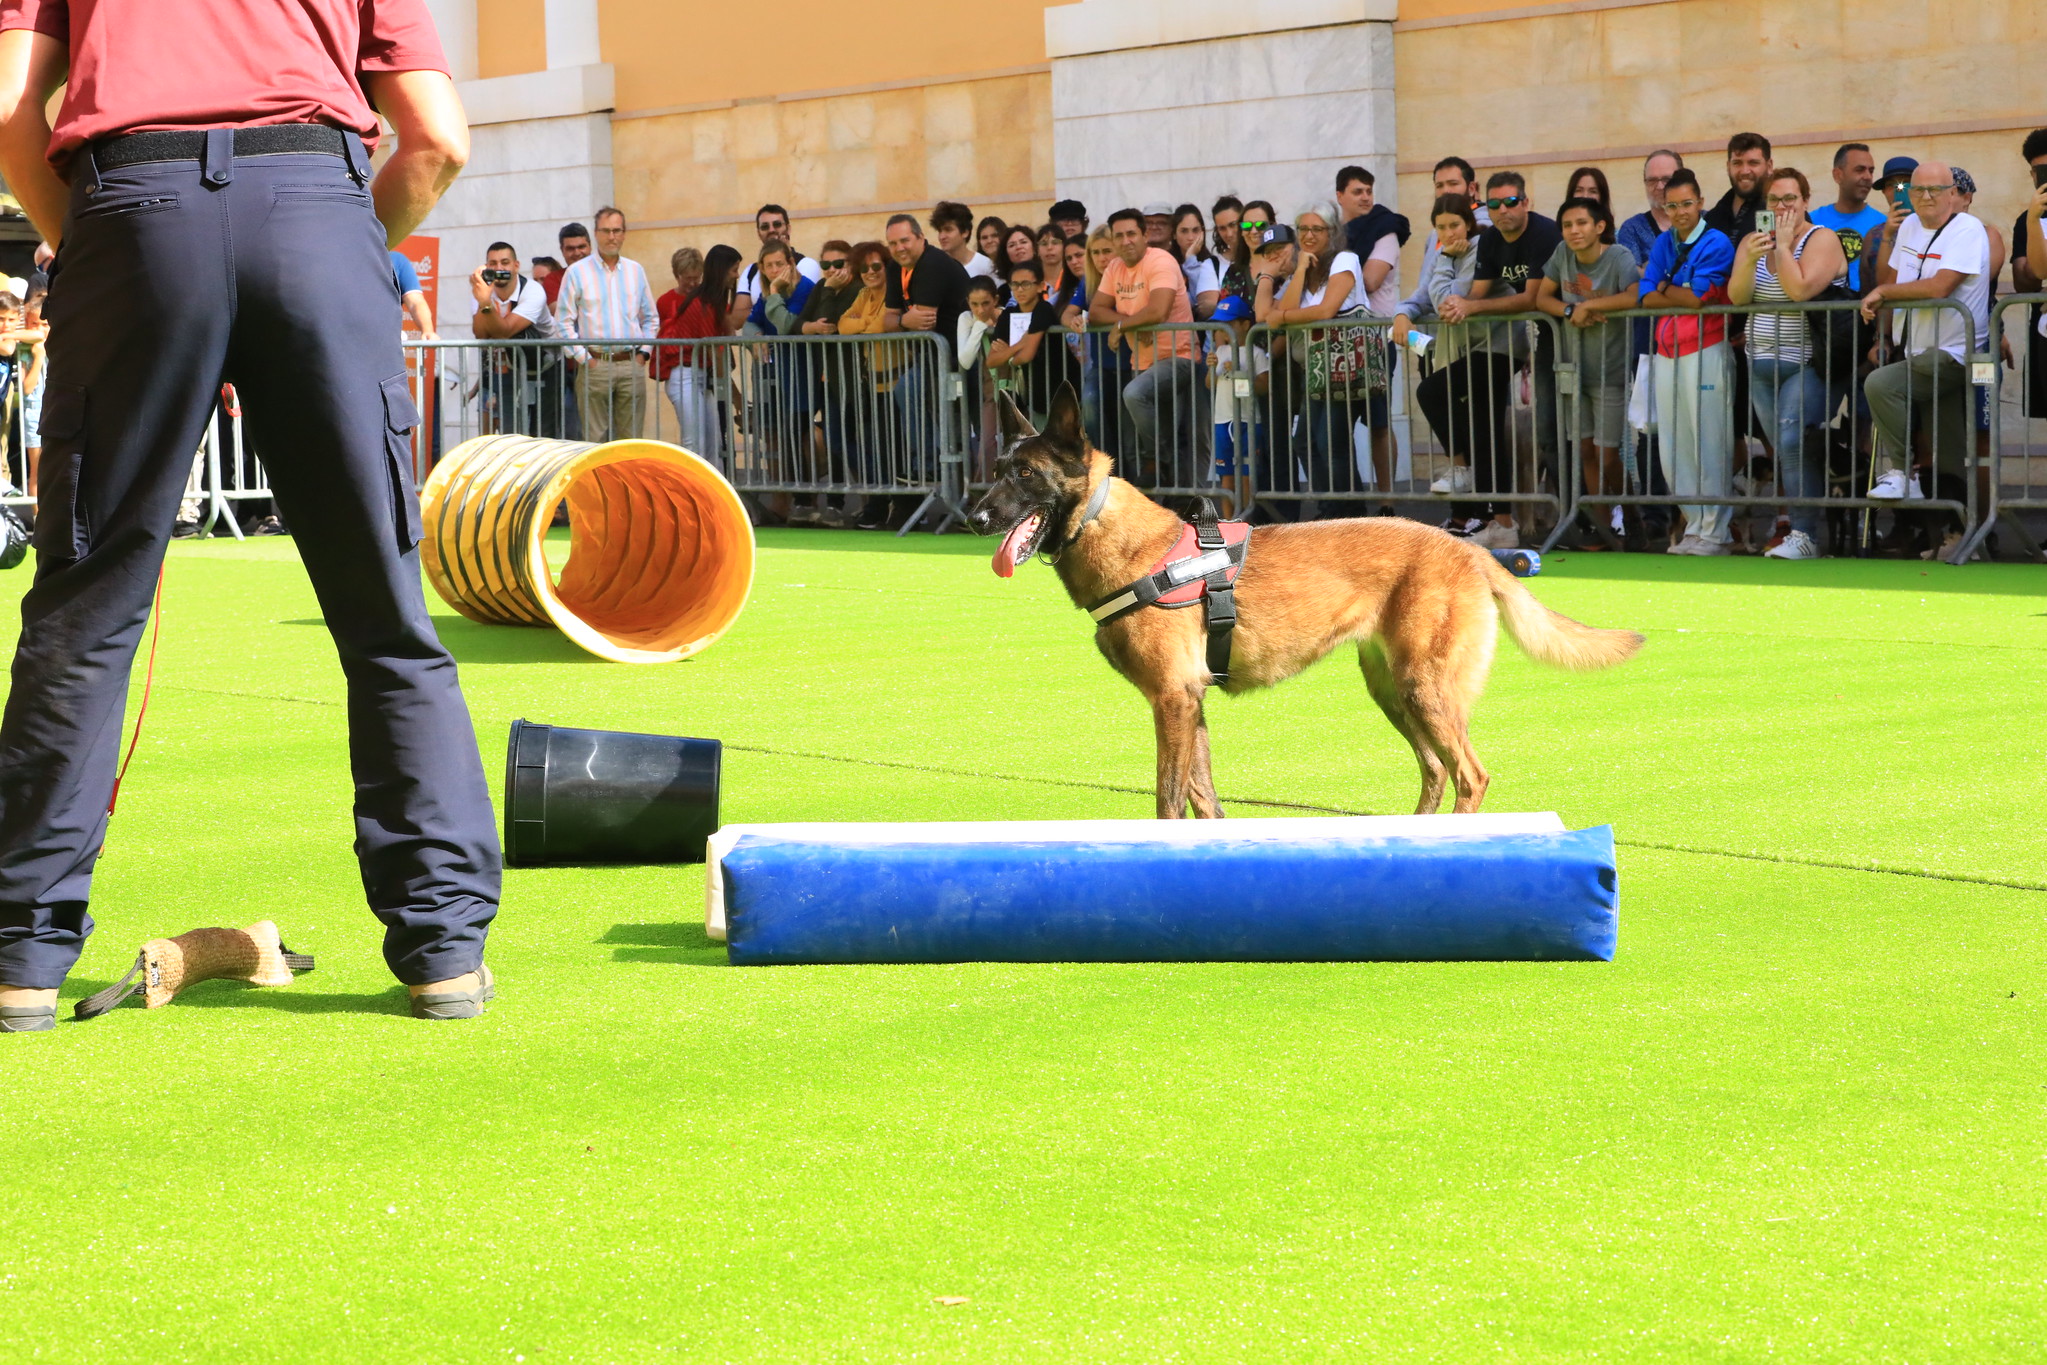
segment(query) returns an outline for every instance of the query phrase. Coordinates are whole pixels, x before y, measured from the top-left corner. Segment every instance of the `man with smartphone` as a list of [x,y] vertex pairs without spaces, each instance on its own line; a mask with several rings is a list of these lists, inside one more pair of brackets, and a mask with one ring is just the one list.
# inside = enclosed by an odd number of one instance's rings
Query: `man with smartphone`
[[[490,398],[490,429],[496,432],[559,437],[564,390],[556,347],[530,346],[495,348],[485,354]],[[480,340],[550,340],[559,336],[559,328],[548,306],[544,286],[520,274],[515,248],[500,240],[487,248],[485,265],[471,274],[472,308],[472,335]]]
[[1899,227],[1912,212],[1909,185],[1919,163],[1910,156],[1894,156],[1885,162],[1875,186],[1876,205],[1884,214],[1882,222],[1866,235],[1861,261],[1852,263],[1863,283],[1859,288],[1865,293],[1880,276],[1881,268],[1895,246]]
[[[2016,218],[2011,239],[2013,288],[2017,293],[2038,293],[2047,288],[2047,259],[2031,245],[2038,235],[2039,210],[2035,205],[2038,190],[2047,186],[2047,128],[2031,130],[2022,143],[2022,155],[2029,165],[2030,181],[2035,191],[2035,202],[2029,202]],[[2042,312],[2038,306],[2027,309],[2027,325],[2021,334],[2026,356],[2020,367],[2022,400],[2026,417],[2047,419],[2047,341],[2037,331]]]

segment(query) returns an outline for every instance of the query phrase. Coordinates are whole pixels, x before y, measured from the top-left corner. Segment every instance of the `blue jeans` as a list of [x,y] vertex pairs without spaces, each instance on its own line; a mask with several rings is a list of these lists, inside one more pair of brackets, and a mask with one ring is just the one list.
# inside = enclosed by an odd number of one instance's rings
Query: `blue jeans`
[[[1774,444],[1780,489],[1786,497],[1823,497],[1827,488],[1825,425],[1838,405],[1840,394],[1829,392],[1825,380],[1814,368],[1789,359],[1768,355],[1751,356],[1750,402],[1758,422],[1769,429]],[[1788,509],[1792,528],[1811,534],[1817,529],[1820,507],[1793,505]]]

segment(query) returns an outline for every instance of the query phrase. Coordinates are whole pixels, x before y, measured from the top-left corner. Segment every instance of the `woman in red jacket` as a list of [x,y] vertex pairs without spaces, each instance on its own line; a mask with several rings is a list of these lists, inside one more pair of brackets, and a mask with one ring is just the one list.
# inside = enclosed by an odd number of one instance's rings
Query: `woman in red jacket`
[[658,338],[667,339],[667,344],[657,344],[650,364],[654,378],[664,383],[678,420],[679,444],[731,475],[723,433],[727,427],[718,378],[728,371],[718,363],[717,348],[700,343],[727,334],[725,321],[732,304],[735,278],[741,259],[737,250],[720,243],[704,255],[691,248],[680,248],[670,262],[677,286],[657,300]]

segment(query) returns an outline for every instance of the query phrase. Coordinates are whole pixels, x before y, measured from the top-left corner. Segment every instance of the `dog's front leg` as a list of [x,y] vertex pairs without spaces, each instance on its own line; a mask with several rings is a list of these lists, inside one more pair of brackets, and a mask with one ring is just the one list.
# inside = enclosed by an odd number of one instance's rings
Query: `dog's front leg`
[[1205,706],[1197,706],[1197,712],[1194,757],[1191,767],[1189,795],[1196,817],[1206,819],[1223,818],[1224,813],[1220,805],[1213,780],[1210,738],[1205,716]]
[[1199,740],[1201,711],[1198,697],[1190,690],[1175,690],[1152,699],[1157,747],[1157,817],[1161,819],[1182,819],[1185,815]]

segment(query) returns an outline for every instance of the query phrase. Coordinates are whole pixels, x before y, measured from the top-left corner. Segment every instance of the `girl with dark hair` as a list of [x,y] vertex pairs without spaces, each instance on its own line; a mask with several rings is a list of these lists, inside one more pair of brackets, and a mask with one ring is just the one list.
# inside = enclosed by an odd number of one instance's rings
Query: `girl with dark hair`
[[1083,320],[1068,320],[1068,310],[1086,306],[1085,274],[1074,274],[1067,266],[1068,242],[1062,230],[1056,225],[1048,223],[1037,230],[1036,244],[1045,301],[1051,305],[1065,327],[1078,331]]
[[1581,166],[1572,172],[1567,182],[1569,187],[1565,202],[1574,199],[1594,199],[1605,211],[1608,224],[1600,241],[1611,246],[1614,242],[1614,215],[1608,180],[1604,172],[1594,166]]
[[672,310],[667,307],[669,296],[664,296],[658,337],[680,339],[678,362],[667,375],[666,386],[679,423],[679,443],[729,474],[730,468],[724,441],[724,396],[714,391],[713,378],[718,372],[710,346],[695,343],[728,334],[726,320],[733,303],[736,278],[743,259],[734,248],[719,243],[703,255],[699,282],[685,297],[679,289],[671,294],[678,302]]
[[1236,196],[1225,194],[1214,201],[1209,212],[1219,273],[1235,258],[1240,221],[1244,211],[1244,205]]
[[[1514,378],[1510,342],[1490,350],[1495,325],[1441,324],[1441,309],[1447,298],[1467,296],[1475,279],[1475,244],[1480,228],[1471,199],[1460,193],[1438,197],[1430,215],[1439,248],[1420,287],[1397,308],[1390,337],[1394,344],[1425,355],[1434,366],[1416,387],[1415,399],[1451,465],[1431,485],[1430,492],[1441,497],[1494,492],[1501,478],[1511,474],[1511,448],[1506,439],[1506,416]],[[1444,528],[1459,536],[1506,537],[1504,548],[1515,543],[1491,502],[1452,501]],[[1416,332],[1414,322],[1438,322],[1431,336]]]
[[1009,229],[1004,220],[992,215],[981,218],[975,231],[975,248],[991,262],[1000,262],[1002,258],[1002,243]]
[[1181,264],[1194,320],[1205,321],[1213,315],[1220,293],[1220,268],[1216,258],[1207,248],[1208,232],[1201,211],[1193,203],[1183,203],[1174,210],[1173,229],[1169,250]]

